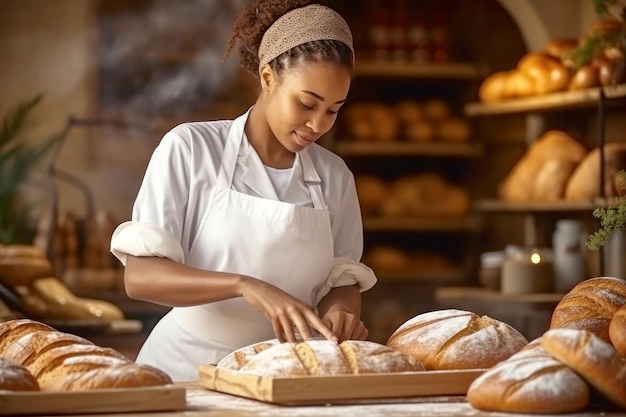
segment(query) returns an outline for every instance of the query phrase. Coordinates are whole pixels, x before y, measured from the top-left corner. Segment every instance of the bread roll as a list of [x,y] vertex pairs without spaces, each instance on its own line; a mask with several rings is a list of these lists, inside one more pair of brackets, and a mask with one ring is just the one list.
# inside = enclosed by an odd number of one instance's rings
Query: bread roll
[[364,256],[365,263],[375,270],[381,270],[385,271],[400,270],[406,269],[410,266],[411,262],[410,256],[405,251],[398,247],[383,245],[376,245],[367,251]]
[[365,215],[378,214],[381,203],[384,199],[387,193],[384,181],[380,178],[373,175],[361,174],[355,176],[355,184],[362,213]]
[[550,329],[561,328],[583,329],[592,332],[605,342],[610,342],[609,331],[610,322],[615,312],[622,306],[626,304],[626,281],[618,278],[608,277],[595,277],[584,281],[578,284],[564,296],[554,309],[550,323]]
[[478,95],[480,100],[485,103],[492,103],[504,100],[508,98],[507,93],[508,78],[513,74],[513,71],[500,71],[489,75],[482,82],[479,87]]
[[596,87],[600,85],[599,74],[598,69],[590,64],[583,65],[575,71],[571,79],[570,83],[568,87],[569,90],[578,90],[591,88]]
[[[580,201],[589,200],[600,196],[600,148],[596,147],[590,152],[585,157],[579,164],[568,181],[565,192],[565,199],[572,201]],[[626,144],[622,143],[608,143],[604,145],[604,171],[603,192],[605,197],[615,197],[621,194],[622,190],[616,189],[616,178],[622,170],[626,169]]]
[[0,356],[0,391],[4,390],[13,391],[36,391],[40,389],[39,385],[35,377],[24,367]]
[[565,56],[578,46],[578,40],[569,38],[554,38],[549,41],[544,49],[547,54],[562,61],[567,58]]
[[599,338],[594,333],[584,330],[559,328],[549,330],[541,337],[541,344],[548,353],[571,368],[596,389],[602,397],[619,406],[626,409],[626,358],[617,352],[613,346]]
[[420,361],[427,370],[443,370],[489,368],[514,354],[528,344],[527,340],[519,331],[507,324],[487,316],[480,316],[472,312],[454,309],[449,309],[428,312],[418,315],[402,324],[389,338],[386,345]]
[[617,310],[614,314],[610,322],[609,329],[609,333],[610,341],[617,351],[619,351],[622,355],[626,356],[626,304]]
[[590,398],[590,393],[587,384],[577,374],[564,364],[555,359],[542,348],[539,338],[535,340],[518,352],[488,370],[472,382],[468,389],[467,400],[475,408],[486,411],[491,411],[521,413],[563,413],[580,411],[588,405]]
[[436,126],[436,135],[438,139],[444,142],[459,143],[464,143],[469,140],[471,133],[471,129],[467,120],[453,117],[443,121]]
[[420,362],[384,345],[369,341],[347,340],[339,344],[329,340],[316,339],[297,343],[284,343],[275,345],[264,350],[251,358],[245,365],[241,367],[239,371],[265,376],[278,377],[338,375],[417,371],[423,371],[424,368]]

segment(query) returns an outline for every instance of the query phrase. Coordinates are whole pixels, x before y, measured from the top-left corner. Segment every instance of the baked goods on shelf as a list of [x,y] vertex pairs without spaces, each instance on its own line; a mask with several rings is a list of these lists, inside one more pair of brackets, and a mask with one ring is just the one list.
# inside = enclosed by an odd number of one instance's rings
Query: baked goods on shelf
[[38,391],[40,388],[37,381],[31,373],[24,367],[0,356],[0,391],[6,390],[9,391]]
[[392,333],[386,344],[399,351],[420,361],[427,370],[479,369],[488,368],[503,360],[508,358],[528,344],[528,340],[511,325],[487,316],[481,316],[469,311],[454,309],[432,311],[420,314],[408,320]]
[[567,183],[564,195],[564,199],[572,201],[588,201],[595,197],[603,196],[609,198],[623,196],[626,191],[620,184],[620,172],[626,170],[626,144],[622,143],[608,143],[603,146],[604,152],[604,177],[602,195],[600,188],[600,166],[601,156],[599,147],[595,148],[587,154],[583,160],[577,166]]
[[[413,371],[423,371],[424,367],[419,361],[387,346],[372,341],[346,340],[339,344],[325,339],[312,339],[296,343],[284,343],[274,344],[256,354],[249,356],[248,361],[239,368],[239,371],[258,375],[276,377],[313,376],[324,376]],[[218,367],[227,366],[231,362],[225,359],[218,363]]]
[[472,382],[468,389],[467,398],[469,404],[478,409],[486,411],[539,414],[576,412],[584,409],[590,402],[590,391],[586,382],[566,365],[553,358],[541,345],[541,338],[534,340],[517,353],[489,369]]
[[46,257],[45,253],[34,246],[20,244],[6,245],[0,244],[0,281],[8,286],[27,285],[39,278],[52,275],[53,271],[53,266]]
[[626,409],[626,358],[616,351],[614,347],[591,332],[586,330],[560,328],[548,330],[541,338],[541,344],[546,351],[555,358],[571,368],[596,389],[599,395],[614,404]]
[[41,390],[54,391],[74,391],[120,387],[129,388],[171,384],[172,380],[165,372],[151,366],[136,364],[116,350],[96,345],[85,339],[59,331],[45,324],[29,319],[19,319],[0,323],[0,356],[27,369],[36,380]]
[[561,328],[568,328],[586,330],[593,333],[605,342],[610,342],[609,331],[609,326],[615,312],[626,303],[626,281],[620,278],[608,277],[594,277],[581,282],[564,295],[553,311],[550,323],[550,329]]

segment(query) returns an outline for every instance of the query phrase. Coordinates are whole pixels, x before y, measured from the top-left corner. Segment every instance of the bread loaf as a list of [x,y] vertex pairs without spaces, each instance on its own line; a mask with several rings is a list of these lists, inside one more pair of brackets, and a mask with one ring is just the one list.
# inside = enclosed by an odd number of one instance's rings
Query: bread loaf
[[340,344],[324,339],[315,339],[296,343],[283,343],[272,346],[251,357],[245,365],[241,366],[240,371],[258,375],[276,377],[313,376],[324,376],[394,372],[423,371],[424,368],[420,362],[384,345],[368,341],[346,340]]
[[249,362],[250,359],[268,348],[281,343],[276,339],[272,339],[260,342],[237,349],[226,356],[218,362],[217,367],[226,369],[239,370],[244,365]]
[[0,277],[4,283],[11,286],[24,285],[28,285],[34,280],[41,277],[49,276],[53,270],[52,265],[47,258],[44,252],[33,246],[16,244],[17,245],[3,245],[0,249]]
[[610,322],[609,329],[609,334],[610,340],[612,344],[622,355],[626,356],[626,305],[624,305],[615,312]]
[[[589,200],[600,196],[601,187],[600,182],[600,148],[597,147],[590,152],[585,157],[579,164],[568,181],[565,192],[565,199],[572,201],[578,201]],[[615,188],[615,178],[621,170],[626,169],[626,144],[620,143],[608,143],[604,145],[604,180],[602,184],[604,196],[609,198],[619,196],[624,191]]]
[[614,404],[626,409],[626,358],[617,352],[613,346],[599,338],[592,331],[561,328],[548,330],[541,338],[541,344],[548,353],[571,368],[596,389],[601,396]]
[[536,339],[518,352],[488,370],[472,382],[468,389],[467,400],[475,408],[486,411],[491,411],[521,413],[563,413],[580,411],[588,405],[590,398],[590,393],[587,384],[572,370],[564,364],[555,359],[541,346],[540,339]]
[[550,323],[550,329],[563,328],[584,329],[592,332],[606,342],[610,342],[609,331],[610,322],[615,312],[622,306],[626,304],[626,281],[618,278],[608,277],[595,277],[584,281],[578,284],[564,296],[554,309]]
[[36,391],[40,389],[37,381],[33,375],[24,367],[0,356],[0,391],[4,390],[15,391]]
[[528,344],[527,339],[518,331],[510,325],[487,316],[480,316],[472,312],[454,309],[449,309],[429,312],[418,315],[402,324],[389,338],[386,345],[420,361],[427,370],[443,370],[489,368],[514,354]]
[[145,386],[171,384],[172,380],[166,373],[149,366],[136,364],[116,350],[96,345],[86,339],[67,333],[60,332],[52,327],[30,319],[19,319],[0,324],[0,356],[12,358],[21,363],[15,365],[24,367],[36,381],[42,390],[57,391],[67,391],[121,387],[127,388]]

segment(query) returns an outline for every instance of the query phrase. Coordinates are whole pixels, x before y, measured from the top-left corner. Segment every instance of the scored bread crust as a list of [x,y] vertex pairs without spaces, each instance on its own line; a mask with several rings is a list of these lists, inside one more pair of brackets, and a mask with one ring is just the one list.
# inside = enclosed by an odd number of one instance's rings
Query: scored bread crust
[[587,384],[572,370],[564,364],[555,359],[543,349],[538,338],[517,353],[486,371],[473,381],[468,388],[467,397],[468,402],[475,408],[485,411],[512,412],[517,413],[563,413],[580,411],[588,405],[590,398],[590,393]]
[[80,391],[97,389],[124,388],[155,386],[170,384],[173,382],[167,374],[159,369],[149,365],[132,363],[125,363],[102,367],[98,367],[77,375],[72,373],[73,377],[65,379],[58,389],[62,391]]
[[626,305],[626,281],[618,278],[608,277],[594,277],[586,280],[578,284],[564,296],[554,309],[550,323],[550,329],[561,328],[567,328],[587,330],[592,332],[606,342],[610,342],[609,330],[610,322],[614,314],[621,306]]
[[47,331],[54,331],[56,330],[52,327],[40,322],[28,319],[16,319],[0,323],[0,354],[2,354],[7,348],[24,335],[40,330]]
[[247,363],[252,357],[264,350],[280,343],[277,338],[272,339],[248,345],[233,351],[218,362],[216,366],[219,368],[237,370]]
[[592,332],[580,329],[559,328],[549,330],[542,336],[541,341],[542,346],[551,356],[567,365],[597,390],[602,397],[619,406],[626,409],[626,358],[617,352],[613,346],[602,339]]
[[35,377],[24,367],[0,356],[0,390],[19,391],[36,391],[40,389],[39,385]]
[[609,334],[610,340],[615,349],[623,355],[626,356],[626,304],[619,309],[615,313],[611,320],[609,327]]
[[2,356],[14,362],[24,366],[28,366],[38,357],[48,350],[58,347],[73,344],[94,345],[91,341],[76,335],[55,331],[38,330],[26,334],[16,340],[11,344],[2,352]]
[[399,351],[418,360],[429,370],[482,369],[489,368],[517,352],[528,344],[528,340],[518,331],[508,324],[487,316],[481,316],[469,311],[454,309],[432,311],[418,315],[404,323],[393,332],[386,344]]
[[423,371],[424,367],[420,362],[389,347],[375,342],[367,341],[346,340],[339,344],[333,341],[321,340],[309,340],[297,343],[281,343],[264,350],[254,356],[243,366],[239,370],[243,372],[272,377],[321,376],[394,372]]

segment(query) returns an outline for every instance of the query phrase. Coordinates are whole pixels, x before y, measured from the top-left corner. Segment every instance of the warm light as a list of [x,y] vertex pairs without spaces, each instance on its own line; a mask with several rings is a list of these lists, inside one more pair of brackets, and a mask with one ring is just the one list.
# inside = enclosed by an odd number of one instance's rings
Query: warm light
[[530,259],[533,264],[539,264],[541,260],[541,256],[537,253],[533,253]]

